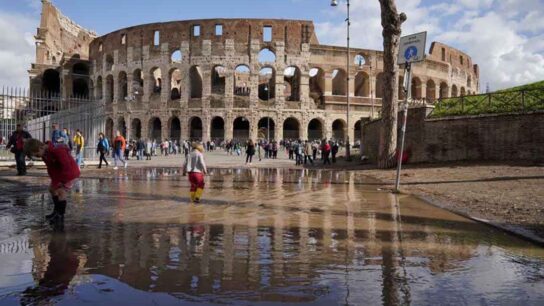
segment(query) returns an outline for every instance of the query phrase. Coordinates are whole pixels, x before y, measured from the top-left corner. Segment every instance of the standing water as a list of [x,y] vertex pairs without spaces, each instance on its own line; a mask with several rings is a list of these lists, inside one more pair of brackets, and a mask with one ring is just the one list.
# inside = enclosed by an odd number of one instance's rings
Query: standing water
[[0,305],[280,305],[410,305],[542,305],[544,300],[544,249],[494,229],[429,205],[411,196],[398,196],[378,190],[379,183],[351,172],[274,169],[213,169],[207,179],[202,204],[189,204],[188,181],[176,169],[134,169],[127,173],[119,171],[114,178],[89,178],[80,180],[72,192],[64,232],[55,232],[42,221],[51,208],[44,177],[27,177],[25,183],[7,178],[1,179],[0,190],[4,196],[0,203]]

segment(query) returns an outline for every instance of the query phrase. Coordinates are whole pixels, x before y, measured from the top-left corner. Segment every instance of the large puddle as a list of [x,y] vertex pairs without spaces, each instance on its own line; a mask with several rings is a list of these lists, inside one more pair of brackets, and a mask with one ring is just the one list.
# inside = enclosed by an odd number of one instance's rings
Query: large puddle
[[544,298],[544,250],[517,238],[434,207],[408,196],[395,196],[377,189],[378,183],[349,172],[269,169],[213,170],[208,177],[203,203],[198,205],[188,204],[188,181],[174,169],[134,169],[127,175],[121,172],[113,179],[84,179],[77,184],[72,193],[64,232],[54,232],[42,220],[51,208],[46,190],[47,178],[28,178],[31,187],[2,180],[0,187],[3,196],[0,201],[0,305],[212,305],[216,304],[255,305],[299,304],[334,305],[542,305]]

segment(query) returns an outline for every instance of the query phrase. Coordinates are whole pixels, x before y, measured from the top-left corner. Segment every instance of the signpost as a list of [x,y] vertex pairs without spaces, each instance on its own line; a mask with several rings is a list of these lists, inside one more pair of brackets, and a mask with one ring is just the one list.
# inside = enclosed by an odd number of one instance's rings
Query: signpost
[[426,32],[422,32],[406,36],[400,38],[398,58],[398,65],[404,65],[405,77],[403,87],[405,95],[405,99],[402,107],[403,113],[403,120],[401,132],[401,137],[400,150],[397,151],[397,169],[395,185],[395,192],[399,192],[400,184],[400,171],[401,173],[403,154],[406,130],[408,109],[408,102],[411,97],[411,64],[415,62],[419,62],[425,59],[426,38],[427,34]]

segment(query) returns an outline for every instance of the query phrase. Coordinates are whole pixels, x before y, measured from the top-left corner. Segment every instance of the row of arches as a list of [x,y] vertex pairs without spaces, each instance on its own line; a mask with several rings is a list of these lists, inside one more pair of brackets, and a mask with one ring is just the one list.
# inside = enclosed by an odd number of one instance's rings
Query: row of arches
[[[127,136],[131,139],[147,138],[153,140],[160,141],[166,138],[180,140],[182,136],[182,125],[180,119],[174,116],[168,120],[166,129],[163,129],[163,123],[160,118],[156,117],[151,118],[147,124],[147,133],[144,135],[144,127],[140,118],[134,118],[130,123],[130,135],[127,135],[127,123],[123,117],[118,118],[117,128],[123,135]],[[241,116],[234,119],[231,126],[232,134],[231,139],[246,140],[250,138],[251,122],[245,117]],[[281,126],[283,134],[283,139],[300,139],[302,136],[302,126],[298,119],[290,117],[283,121]],[[211,140],[223,140],[227,138],[227,129],[225,120],[220,115],[212,118],[209,124],[209,136]],[[263,117],[257,122],[258,138],[265,139],[276,139],[276,121],[270,117]],[[325,138],[324,120],[317,118],[310,120],[306,128],[307,140],[319,140]],[[204,122],[200,117],[195,116],[188,119],[187,136],[193,140],[203,140]],[[341,119],[337,119],[332,122],[331,129],[331,134],[333,139],[344,140],[346,129],[346,122]],[[112,139],[114,135],[114,124],[113,119],[108,118],[106,122],[106,136]],[[355,139],[359,139],[361,135],[361,122],[357,121],[354,126]],[[168,135],[164,135],[167,130]]]

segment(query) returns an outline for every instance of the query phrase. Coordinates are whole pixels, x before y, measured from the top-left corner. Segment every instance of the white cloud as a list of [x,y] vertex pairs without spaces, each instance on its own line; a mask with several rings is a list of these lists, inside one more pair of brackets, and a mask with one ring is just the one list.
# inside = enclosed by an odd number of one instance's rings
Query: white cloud
[[0,84],[3,86],[15,86],[27,88],[29,84],[27,71],[35,57],[35,49],[33,35],[39,20],[23,15],[4,11],[0,13]]
[[[498,89],[538,81],[544,79],[544,43],[542,42],[544,26],[544,0],[452,0],[427,6],[420,0],[398,0],[399,12],[407,13],[408,19],[403,26],[403,33],[412,33],[427,30],[429,39],[428,45],[433,41],[439,41],[466,52],[480,68],[481,89],[485,89],[485,83],[489,81],[491,89]],[[382,43],[379,0],[352,0],[352,34],[352,44],[358,47],[382,50]],[[328,21],[316,24],[317,33],[321,43],[340,45],[345,45],[345,26],[342,22],[345,12],[345,8],[328,17]]]

